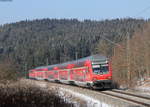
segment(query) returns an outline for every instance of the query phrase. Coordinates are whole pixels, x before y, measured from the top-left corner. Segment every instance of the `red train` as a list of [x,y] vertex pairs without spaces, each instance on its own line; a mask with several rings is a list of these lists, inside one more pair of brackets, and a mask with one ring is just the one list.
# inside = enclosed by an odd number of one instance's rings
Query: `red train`
[[112,80],[112,70],[111,65],[107,58],[104,56],[98,55],[95,55],[83,58],[82,58],[78,60],[72,61],[66,63],[51,65],[50,66],[36,67],[35,69],[29,70],[29,78],[40,80],[44,80],[53,81],[59,82],[67,84],[74,84],[79,86],[88,87],[96,89],[109,88],[111,88]]

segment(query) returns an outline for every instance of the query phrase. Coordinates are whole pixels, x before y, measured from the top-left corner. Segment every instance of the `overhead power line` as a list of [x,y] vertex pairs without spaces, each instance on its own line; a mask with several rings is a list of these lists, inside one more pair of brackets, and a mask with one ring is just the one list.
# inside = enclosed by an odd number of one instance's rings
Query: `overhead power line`
[[134,17],[136,17],[150,9],[150,6],[149,6],[145,8],[133,16]]

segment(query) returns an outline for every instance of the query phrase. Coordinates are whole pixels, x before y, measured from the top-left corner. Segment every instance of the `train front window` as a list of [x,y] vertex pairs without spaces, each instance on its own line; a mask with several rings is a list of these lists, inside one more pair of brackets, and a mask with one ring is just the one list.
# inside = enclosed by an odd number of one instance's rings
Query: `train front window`
[[93,65],[93,73],[96,74],[107,74],[108,72],[108,64],[99,64],[97,65]]

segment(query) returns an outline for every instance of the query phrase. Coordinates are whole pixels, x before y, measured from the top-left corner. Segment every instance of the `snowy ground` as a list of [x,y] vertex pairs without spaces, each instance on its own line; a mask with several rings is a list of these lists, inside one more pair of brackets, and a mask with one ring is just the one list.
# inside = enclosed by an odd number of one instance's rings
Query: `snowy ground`
[[145,95],[145,93],[149,95],[150,95],[150,78],[148,78],[148,79],[140,81],[136,87],[135,86],[135,90],[143,92]]
[[60,89],[62,93],[65,92],[69,93],[75,97],[77,97],[85,101],[87,103],[84,104],[78,104],[78,102],[75,102],[75,106],[78,107],[79,106],[80,107],[82,105],[82,106],[91,107],[112,107],[112,106],[102,102],[99,100],[93,98],[89,96],[83,95],[85,94],[78,93],[68,89],[60,88]]

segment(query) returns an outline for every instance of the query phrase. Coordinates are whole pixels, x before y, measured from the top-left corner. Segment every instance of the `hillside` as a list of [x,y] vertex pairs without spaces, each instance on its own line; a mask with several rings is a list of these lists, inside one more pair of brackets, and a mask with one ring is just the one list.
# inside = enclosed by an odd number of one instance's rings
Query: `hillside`
[[[63,62],[70,60],[74,60],[76,57],[81,58],[81,57],[90,56],[88,55],[99,53],[99,50],[97,50],[97,46],[105,41],[103,37],[107,38],[114,42],[118,43],[125,39],[126,33],[128,32],[131,36],[136,30],[137,29],[141,29],[143,25],[146,21],[141,19],[132,19],[128,18],[130,19],[117,19],[113,20],[95,21],[87,20],[83,21],[79,21],[76,19],[59,19],[61,20],[53,19],[47,19],[28,21],[23,21],[10,24],[7,24],[0,27],[0,60],[2,61],[7,58],[13,60],[13,63],[14,61],[16,65],[18,65],[20,70],[23,71],[34,67],[37,66],[49,64],[53,64]],[[111,56],[112,52],[111,48],[114,46],[110,44],[109,52],[109,56]]]

